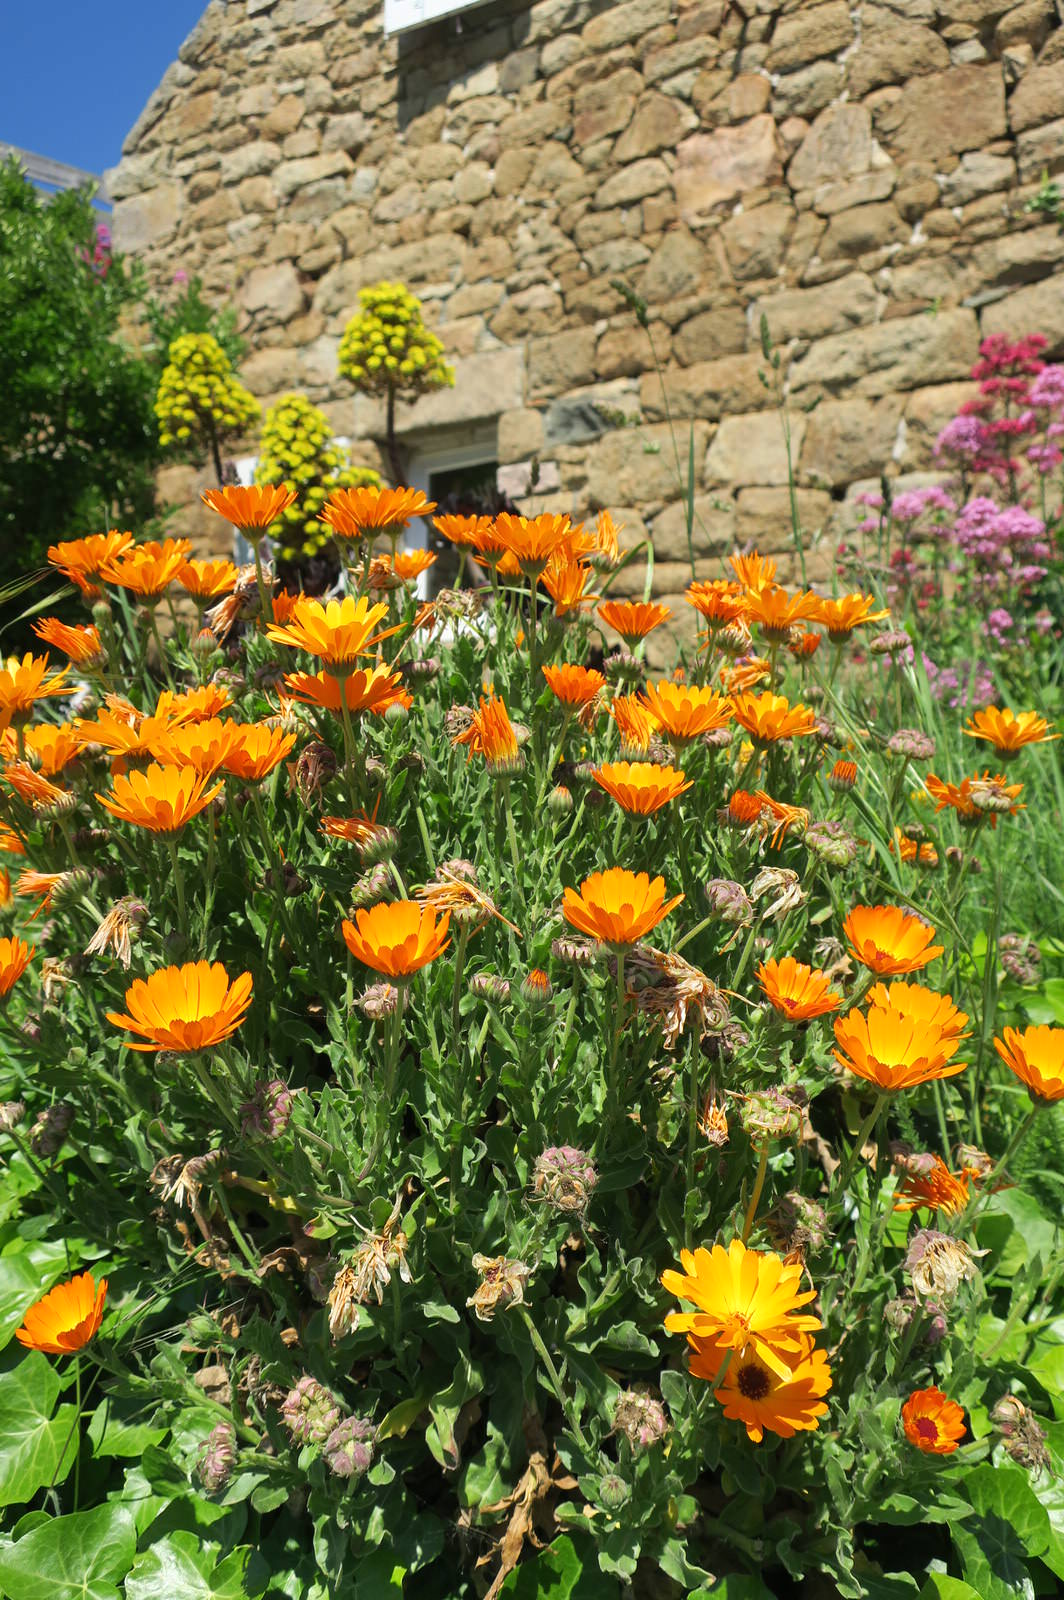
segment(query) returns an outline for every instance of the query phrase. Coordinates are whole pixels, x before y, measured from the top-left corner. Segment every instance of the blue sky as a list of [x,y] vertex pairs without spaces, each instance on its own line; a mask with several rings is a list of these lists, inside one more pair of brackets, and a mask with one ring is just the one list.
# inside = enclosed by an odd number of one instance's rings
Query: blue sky
[[122,142],[184,40],[206,8],[207,0],[32,0],[10,0],[3,8],[4,85],[0,101],[0,140],[97,174],[118,163]]

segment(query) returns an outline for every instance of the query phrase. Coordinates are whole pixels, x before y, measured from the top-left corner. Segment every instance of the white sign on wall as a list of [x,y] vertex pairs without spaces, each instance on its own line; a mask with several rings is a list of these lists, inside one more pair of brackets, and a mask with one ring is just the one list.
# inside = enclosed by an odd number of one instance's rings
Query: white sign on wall
[[386,36],[406,32],[445,16],[467,11],[487,0],[385,0],[384,17],[384,28]]

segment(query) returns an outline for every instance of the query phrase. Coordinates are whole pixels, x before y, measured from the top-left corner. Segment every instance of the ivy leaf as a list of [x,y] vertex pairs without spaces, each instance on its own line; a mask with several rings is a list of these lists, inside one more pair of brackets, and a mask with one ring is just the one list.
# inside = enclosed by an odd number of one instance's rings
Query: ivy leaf
[[931,1575],[924,1587],[920,1592],[919,1600],[981,1600],[978,1592],[964,1581],[939,1573]]
[[267,1566],[248,1545],[236,1549],[219,1561],[219,1546],[203,1542],[197,1534],[187,1531],[176,1531],[158,1541],[139,1557],[125,1584],[126,1600],[198,1600],[253,1600],[264,1593],[270,1578]]
[[976,1589],[982,1600],[1027,1600],[1035,1594],[1029,1559],[1043,1555],[1050,1543],[1049,1516],[1032,1491],[1025,1473],[1020,1470],[983,1464],[967,1475],[963,1483],[976,1515],[954,1525],[951,1532],[960,1557],[965,1579]]
[[40,1488],[64,1480],[74,1461],[78,1443],[73,1436],[77,1408],[65,1404],[52,1414],[60,1388],[59,1378],[48,1359],[37,1351],[26,1355],[14,1369],[0,1376],[0,1506],[28,1502]]
[[136,1537],[132,1515],[121,1505],[107,1504],[97,1508],[52,1519],[28,1532],[22,1539],[0,1551],[0,1588],[9,1600],[119,1600],[118,1582],[129,1572],[135,1558]]
[[617,1600],[618,1592],[617,1585],[599,1570],[593,1544],[586,1538],[576,1539],[564,1534],[533,1559],[510,1571],[500,1590],[500,1595],[508,1595],[516,1600],[574,1600]]

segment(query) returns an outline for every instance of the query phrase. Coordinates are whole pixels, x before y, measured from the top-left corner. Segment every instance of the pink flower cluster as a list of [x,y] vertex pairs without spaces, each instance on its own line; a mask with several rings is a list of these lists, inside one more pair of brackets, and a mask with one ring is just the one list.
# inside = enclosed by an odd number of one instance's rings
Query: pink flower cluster
[[78,248],[78,256],[88,267],[95,277],[101,280],[105,278],[112,264],[112,238],[110,229],[102,222],[96,225],[92,253],[85,247]]

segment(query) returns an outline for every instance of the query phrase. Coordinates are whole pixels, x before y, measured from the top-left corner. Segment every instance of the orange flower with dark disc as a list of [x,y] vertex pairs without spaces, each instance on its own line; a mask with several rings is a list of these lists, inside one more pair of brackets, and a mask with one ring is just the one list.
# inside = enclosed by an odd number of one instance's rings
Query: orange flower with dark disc
[[748,614],[749,604],[746,592],[741,584],[727,580],[719,579],[692,582],[686,590],[684,598],[702,617],[712,634],[734,623],[744,621]]
[[229,593],[235,588],[238,574],[236,566],[230,560],[200,560],[188,559],[177,572],[177,581],[192,598],[206,602]]
[[967,736],[990,742],[1000,758],[1008,760],[1027,745],[1058,740],[1061,734],[1051,732],[1047,720],[1034,711],[1015,713],[1007,708],[1000,709],[992,706],[974,713],[963,731]]
[[36,947],[28,944],[15,937],[2,937],[0,941],[0,997],[6,997],[25,971],[36,952]]
[[220,781],[208,790],[208,780],[190,767],[165,766],[153,763],[143,770],[134,770],[126,775],[116,774],[110,795],[96,795],[96,799],[113,815],[120,820],[162,835],[174,835],[203,810],[224,788]]
[[388,616],[388,606],[383,603],[371,604],[366,597],[348,595],[341,600],[321,601],[303,598],[293,606],[291,621],[287,625],[268,624],[267,635],[272,641],[303,650],[319,658],[332,676],[341,677],[354,669],[359,656],[371,653],[382,640],[398,631],[397,627],[377,631],[377,624]]
[[893,1007],[870,1006],[866,1015],[856,1008],[834,1022],[836,1042],[835,1058],[842,1067],[876,1086],[883,1093],[919,1086],[934,1079],[952,1076],[964,1070],[968,1063],[953,1060],[961,1041],[959,1035],[929,1027]]
[[296,492],[284,486],[263,485],[243,486],[232,485],[222,488],[203,491],[201,498],[206,505],[220,515],[253,542],[258,541],[268,529],[297,498]]
[[313,674],[300,672],[286,675],[284,682],[287,691],[296,701],[341,714],[344,702],[349,713],[382,712],[404,695],[402,676],[383,665],[354,670],[341,679],[324,672]]
[[751,1348],[731,1357],[722,1377],[721,1372],[728,1351],[714,1340],[688,1334],[690,1376],[716,1383],[720,1375],[720,1387],[714,1388],[714,1396],[723,1407],[725,1419],[742,1422],[752,1443],[760,1443],[767,1431],[788,1439],[797,1432],[816,1429],[829,1408],[823,1397],[832,1389],[831,1371],[825,1351],[816,1348],[808,1335],[802,1337],[797,1350],[788,1356],[783,1375],[772,1368]]
[[803,622],[816,619],[823,603],[819,596],[810,591],[801,592],[793,595],[777,585],[768,585],[756,591],[748,591],[745,619],[748,625],[756,625],[767,640],[777,644],[787,644],[792,627]]
[[291,753],[296,741],[296,734],[283,732],[282,728],[252,724],[238,726],[237,735],[223,763],[225,773],[248,782],[260,781],[271,773]]
[[875,973],[886,976],[901,975],[922,969],[944,952],[944,947],[932,945],[936,930],[900,906],[854,906],[843,923],[843,931],[849,943],[851,954],[864,966]]
[[904,1177],[897,1189],[894,1200],[894,1211],[909,1212],[919,1209],[942,1212],[946,1215],[956,1215],[966,1208],[970,1195],[970,1183],[968,1175],[964,1172],[953,1174],[939,1156],[932,1156],[927,1170],[913,1171],[903,1164]]
[[475,753],[484,756],[488,770],[492,775],[502,777],[510,776],[522,769],[523,761],[516,733],[510,720],[505,702],[493,694],[486,698],[482,696],[479,708],[466,729],[451,739],[452,747],[467,746],[469,761]]
[[388,488],[361,487],[334,490],[322,509],[320,519],[329,526],[336,537],[355,541],[370,540],[379,536],[397,538],[406,528],[412,518],[426,516],[436,509],[436,502],[430,500],[419,490],[404,487]]
[[821,600],[813,619],[826,629],[830,640],[834,644],[843,644],[857,627],[886,620],[890,615],[889,609],[878,608],[874,596],[852,593],[838,598]]
[[93,625],[67,625],[57,618],[46,618],[34,624],[33,631],[43,642],[60,650],[73,662],[90,671],[102,664],[104,653],[98,629]]
[[606,678],[596,670],[572,664],[543,667],[543,676],[554,695],[565,705],[575,709],[585,706],[606,687]]
[[993,1040],[995,1050],[1004,1063],[1026,1086],[1032,1098],[1039,1102],[1056,1102],[1064,1099],[1064,1028],[1038,1024],[1021,1031],[1008,1027],[1004,1028],[1002,1036]]
[[137,1040],[124,1040],[126,1048],[145,1053],[163,1050],[180,1054],[191,1054],[217,1046],[236,1032],[245,1019],[252,997],[252,975],[246,971],[231,981],[223,963],[203,960],[178,967],[167,967],[135,981],[126,992],[125,999],[128,1014],[107,1012],[107,1021],[137,1036]]
[[495,517],[495,533],[504,548],[510,552],[520,569],[526,576],[537,577],[543,572],[554,552],[564,545],[570,534],[572,525],[569,515],[546,513],[533,517],[504,512]]
[[652,815],[692,786],[683,773],[670,766],[647,763],[617,762],[602,765],[592,771],[592,779],[603,789],[630,815]]
[[668,606],[657,602],[603,601],[597,606],[598,614],[605,623],[622,637],[631,650],[651,632],[667,620],[673,614]]
[[902,1407],[901,1418],[903,1429],[909,1442],[924,1453],[942,1455],[954,1452],[967,1431],[963,1408],[935,1387],[912,1392]]
[[735,720],[749,735],[755,746],[764,748],[781,740],[809,735],[815,732],[817,723],[816,715],[811,709],[800,703],[792,705],[784,696],[766,691],[757,695],[746,693],[736,696],[731,703]]
[[101,592],[93,581],[110,562],[125,554],[135,544],[132,532],[110,530],[106,533],[58,543],[48,548],[47,560],[76,585],[87,599],[98,599]]
[[126,589],[145,605],[152,606],[159,602],[188,559],[189,547],[187,540],[168,540],[132,547],[126,554],[108,563],[99,574],[104,582]]
[[647,682],[641,703],[676,750],[683,748],[705,733],[712,732],[727,725],[731,718],[731,703],[711,688],[677,683],[667,680]]
[[634,873],[619,866],[596,872],[583,881],[578,892],[568,887],[564,891],[562,909],[565,919],[580,932],[615,948],[622,948],[641,940],[685,898],[682,893],[666,901],[665,880],[659,876],[651,879],[646,872]]
[[109,1281],[104,1277],[97,1285],[91,1272],[86,1271],[63,1283],[58,1284],[26,1310],[22,1324],[15,1332],[16,1339],[26,1348],[49,1354],[66,1354],[79,1352],[96,1335],[102,1320]]
[[843,996],[831,988],[829,977],[823,972],[788,956],[781,959],[770,959],[757,969],[757,978],[767,1000],[780,1015],[793,1022],[806,1021],[838,1009],[843,1003]]
[[37,657],[28,652],[21,659],[13,658],[0,669],[0,732],[10,726],[25,726],[32,716],[35,704],[47,698],[73,694],[74,686],[65,682],[70,670],[68,666],[49,676],[49,656]]
[[360,909],[355,912],[355,923],[344,920],[342,927],[344,941],[353,955],[366,966],[397,982],[407,979],[442,954],[449,944],[447,936],[451,913],[445,911],[437,920],[435,909],[412,900],[381,903],[368,909]]

